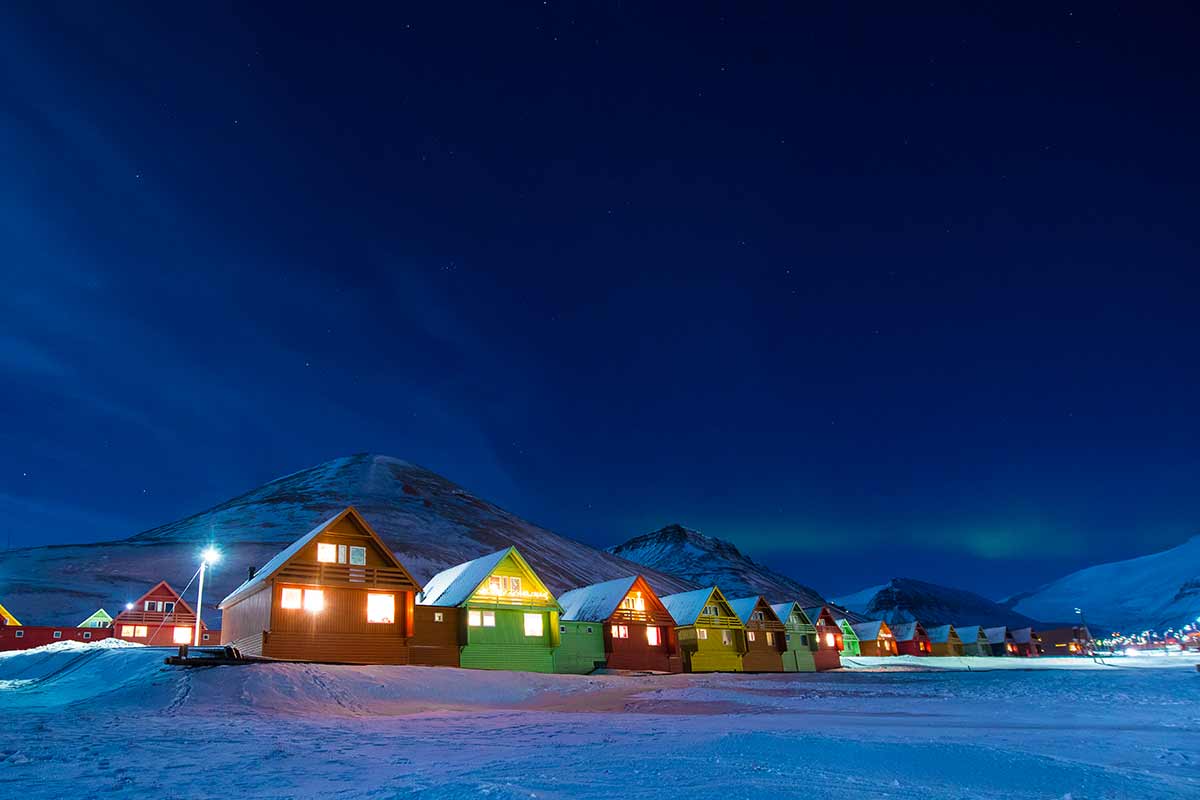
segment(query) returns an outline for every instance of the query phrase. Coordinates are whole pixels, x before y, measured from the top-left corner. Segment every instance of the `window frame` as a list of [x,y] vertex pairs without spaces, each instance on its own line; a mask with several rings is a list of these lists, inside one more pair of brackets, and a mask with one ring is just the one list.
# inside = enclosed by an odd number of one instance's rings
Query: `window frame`
[[[523,624],[524,635],[528,638],[542,638],[545,634],[545,619],[543,613],[537,613],[525,612],[523,615]],[[530,633],[530,623],[536,621],[536,632]]]
[[[303,610],[303,590],[298,587],[281,587],[279,603],[281,609],[290,610]],[[293,598],[290,604],[288,598]]]
[[[396,598],[394,593],[374,592],[367,593],[367,624],[395,625],[396,621]],[[372,619],[372,611],[371,606],[372,598],[386,598],[391,608],[386,615],[380,615],[377,610],[376,616],[386,616],[386,619]],[[383,601],[377,600],[377,605]]]

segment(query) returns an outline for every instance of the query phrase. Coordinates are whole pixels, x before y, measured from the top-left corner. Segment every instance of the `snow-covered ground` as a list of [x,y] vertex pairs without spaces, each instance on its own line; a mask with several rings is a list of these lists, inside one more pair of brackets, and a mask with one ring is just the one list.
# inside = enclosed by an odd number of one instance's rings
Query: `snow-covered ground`
[[886,665],[817,675],[564,676],[422,668],[271,665],[182,669],[162,666],[167,649],[66,644],[0,657],[0,798],[118,797],[567,798],[577,797],[808,798],[1200,798],[1200,675],[1187,659],[1133,659],[1076,670],[1055,669],[1049,658],[1020,670],[957,669],[929,671],[925,662]]

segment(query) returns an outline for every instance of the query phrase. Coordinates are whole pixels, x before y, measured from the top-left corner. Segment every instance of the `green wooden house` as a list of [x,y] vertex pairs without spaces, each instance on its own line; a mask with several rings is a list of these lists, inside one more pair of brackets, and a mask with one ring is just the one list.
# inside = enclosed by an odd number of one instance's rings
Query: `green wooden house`
[[419,605],[457,609],[461,667],[536,672],[551,672],[555,671],[554,651],[561,643],[560,609],[555,599],[530,566],[513,546],[445,570],[431,578],[417,599]]
[[605,666],[606,658],[603,625],[599,623],[563,619],[560,615],[559,624],[560,643],[553,653],[554,672],[569,674],[587,674],[599,667]]
[[676,623],[676,630],[685,672],[743,672],[743,655],[746,651],[745,627],[716,586],[662,597],[663,604]]
[[113,623],[113,618],[102,608],[100,608],[76,627],[81,628],[111,628]]
[[816,672],[814,656],[818,646],[815,627],[796,601],[772,605],[772,608],[785,625],[787,648],[782,654],[784,672]]
[[840,652],[840,657],[847,657],[852,656],[856,657],[861,655],[860,643],[855,631],[848,619],[842,618],[836,621],[843,633],[843,646]]

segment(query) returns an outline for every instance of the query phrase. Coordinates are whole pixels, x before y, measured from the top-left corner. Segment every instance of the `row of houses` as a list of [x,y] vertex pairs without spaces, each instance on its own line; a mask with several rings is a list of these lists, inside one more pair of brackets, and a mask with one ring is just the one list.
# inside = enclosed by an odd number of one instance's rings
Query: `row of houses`
[[[218,632],[199,622],[202,643],[231,645],[244,654],[284,660],[338,663],[412,664],[584,674],[598,668],[668,672],[804,672],[838,668],[844,656],[1039,655],[1034,631],[945,625],[927,630],[918,622],[891,626],[881,621],[857,623],[837,618],[829,606],[804,608],[798,602],[769,603],[761,596],[726,598],[718,586],[659,597],[643,577],[635,575],[573,589],[555,597],[514,546],[441,571],[421,587],[356,509],[347,508],[286,547],[221,602],[222,624]],[[164,581],[112,619],[101,609],[77,629],[25,628],[5,612],[0,649],[32,647],[62,639],[92,641],[111,636],[151,645],[190,644],[197,624],[195,611]]]

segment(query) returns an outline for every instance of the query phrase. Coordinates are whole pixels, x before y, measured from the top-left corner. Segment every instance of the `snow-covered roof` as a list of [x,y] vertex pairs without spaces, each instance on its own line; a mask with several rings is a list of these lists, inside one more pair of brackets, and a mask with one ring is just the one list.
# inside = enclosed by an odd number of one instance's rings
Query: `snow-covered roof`
[[796,601],[790,601],[785,603],[773,604],[770,606],[779,619],[786,624],[789,617],[794,610],[798,611],[802,618],[801,623],[812,625],[811,621],[805,613],[803,608]]
[[1025,628],[1015,629],[1011,630],[1014,641],[1018,643],[1031,643],[1033,636],[1033,630],[1030,626]]
[[821,615],[822,610],[826,609],[826,606],[814,606],[816,607],[805,608],[803,609],[807,617],[815,624],[817,623]]
[[954,627],[960,638],[964,643],[971,642],[977,642],[982,628],[978,625],[955,625]]
[[729,604],[733,611],[744,624],[748,622],[761,597],[760,595],[752,596],[729,600]]
[[665,596],[660,599],[678,625],[689,625],[694,624],[703,611],[704,607],[717,587],[709,587],[692,591]]
[[989,644],[1001,644],[1005,643],[1008,632],[1007,626],[1001,626],[983,629]]
[[883,620],[878,620],[862,623],[852,624],[851,627],[857,637],[860,641],[867,640],[874,640],[878,639],[884,624]]
[[891,625],[892,631],[897,641],[910,641],[916,637],[919,623],[914,621],[910,622],[896,623]]
[[613,615],[636,582],[639,576],[633,575],[570,590],[561,595],[558,599],[560,605],[563,609],[561,619],[568,621],[584,621],[603,622]]
[[956,633],[952,625],[946,624],[925,629],[931,642],[936,643],[948,643],[952,632]]
[[417,598],[418,604],[424,605],[450,607],[459,606],[466,602],[510,552],[515,553],[515,547],[510,547],[449,568],[433,576]]

